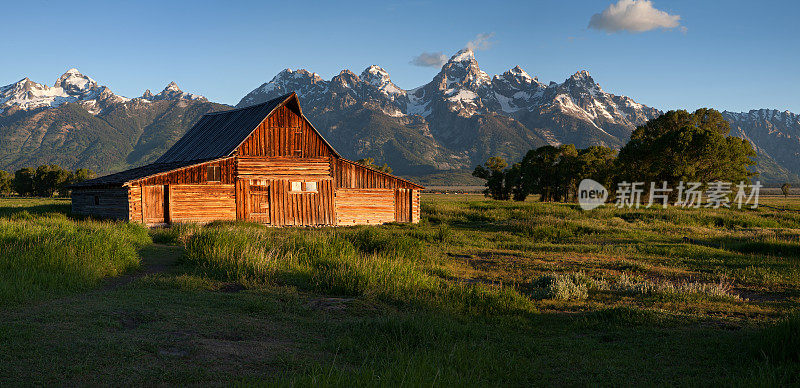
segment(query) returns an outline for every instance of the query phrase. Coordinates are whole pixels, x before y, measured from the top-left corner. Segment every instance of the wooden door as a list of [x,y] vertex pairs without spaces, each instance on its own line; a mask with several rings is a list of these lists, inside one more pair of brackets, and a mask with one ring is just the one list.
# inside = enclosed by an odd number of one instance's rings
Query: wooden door
[[249,221],[271,224],[270,213],[270,185],[259,185],[251,184],[249,187],[249,199],[248,203],[249,207]]
[[155,224],[166,223],[168,220],[167,216],[168,214],[168,202],[166,199],[168,192],[164,185],[157,185],[153,186],[142,186],[142,208],[143,222],[146,224]]
[[408,189],[397,189],[395,193],[395,220],[398,222],[411,222],[412,200],[411,191]]

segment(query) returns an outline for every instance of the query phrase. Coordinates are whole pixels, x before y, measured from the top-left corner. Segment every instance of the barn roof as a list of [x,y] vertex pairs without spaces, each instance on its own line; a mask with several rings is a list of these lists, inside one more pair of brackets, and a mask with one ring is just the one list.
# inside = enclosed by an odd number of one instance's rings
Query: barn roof
[[154,163],[168,163],[207,160],[230,156],[250,135],[266,117],[270,115],[274,110],[287,103],[292,103],[301,116],[302,112],[295,93],[290,93],[266,102],[248,107],[206,114],[180,139]]

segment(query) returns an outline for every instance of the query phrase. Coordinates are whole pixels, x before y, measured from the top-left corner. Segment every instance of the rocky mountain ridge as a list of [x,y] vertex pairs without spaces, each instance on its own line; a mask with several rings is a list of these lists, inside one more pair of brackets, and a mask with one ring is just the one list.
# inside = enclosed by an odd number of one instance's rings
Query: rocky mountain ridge
[[[492,77],[480,69],[473,51],[465,49],[454,54],[428,84],[405,90],[393,83],[388,72],[377,64],[368,67],[358,75],[346,69],[327,81],[311,71],[285,69],[246,95],[236,106],[249,106],[294,91],[299,95],[306,115],[339,152],[352,159],[371,157],[390,164],[400,175],[451,183],[469,180],[469,171],[492,155],[517,160],[529,149],[548,144],[572,143],[579,147],[594,145],[622,147],[634,129],[662,112],[636,102],[629,97],[607,93],[587,71],[578,71],[560,83],[543,83],[518,66]],[[147,163],[171,146],[203,113],[230,107],[210,102],[204,97],[182,91],[173,81],[156,95],[147,90],[138,98],[121,97],[75,69],[69,69],[51,87],[26,79],[0,88],[0,168],[9,169],[44,163],[58,163],[69,168],[84,167],[109,172]],[[758,153],[759,167],[767,181],[800,181],[800,114],[764,109],[741,113],[724,112],[734,135],[749,139]]]

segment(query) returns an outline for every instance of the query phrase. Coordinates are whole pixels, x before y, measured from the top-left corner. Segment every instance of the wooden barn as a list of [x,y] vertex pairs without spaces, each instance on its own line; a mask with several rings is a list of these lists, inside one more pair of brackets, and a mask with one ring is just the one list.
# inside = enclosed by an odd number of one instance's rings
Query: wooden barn
[[379,224],[389,222],[418,222],[420,218],[420,185],[364,166],[341,157],[320,134],[303,114],[297,96],[293,93],[258,105],[204,115],[187,133],[153,164],[101,177],[74,185],[72,189],[72,211],[77,214],[139,222],[149,225],[185,222],[209,222],[217,220],[244,220],[279,226],[291,226]]

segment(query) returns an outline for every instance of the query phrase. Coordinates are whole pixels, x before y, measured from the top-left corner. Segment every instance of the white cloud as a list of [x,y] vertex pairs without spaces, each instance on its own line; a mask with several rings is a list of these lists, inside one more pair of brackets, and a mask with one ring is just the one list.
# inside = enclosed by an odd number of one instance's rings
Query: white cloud
[[413,58],[409,63],[416,66],[427,67],[440,67],[446,63],[448,59],[442,52],[424,52],[419,55]]
[[477,35],[474,39],[468,42],[465,47],[474,51],[482,50],[486,50],[490,48],[495,43],[491,39],[495,36],[494,32],[489,33],[481,33]]
[[[654,8],[651,0],[619,0],[616,4],[612,4],[600,13],[595,14],[591,17],[588,27],[612,33],[622,31],[637,32],[643,32],[659,28],[668,29],[676,28],[680,26],[680,16],[671,14]],[[682,27],[680,31],[685,32],[685,27]]]

